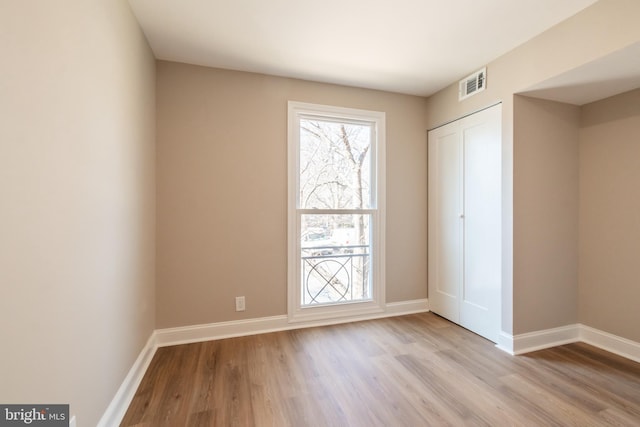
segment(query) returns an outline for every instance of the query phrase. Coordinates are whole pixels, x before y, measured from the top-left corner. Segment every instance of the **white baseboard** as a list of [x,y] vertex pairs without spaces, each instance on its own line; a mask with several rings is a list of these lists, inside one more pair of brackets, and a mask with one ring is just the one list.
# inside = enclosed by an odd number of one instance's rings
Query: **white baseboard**
[[421,313],[429,311],[428,299],[418,299],[416,300],[411,300],[399,302],[392,302],[386,304],[386,311],[383,316],[378,317],[387,317]]
[[513,336],[505,332],[501,331],[498,337],[498,341],[495,346],[499,349],[512,355],[514,355],[514,340]]
[[98,427],[110,427],[120,425],[122,420],[153,357],[157,348],[155,340],[155,333],[152,333],[146,344],[143,348],[108,407],[98,423]]
[[286,315],[275,316],[214,323],[173,328],[159,329],[155,331],[156,340],[158,347],[168,346],[228,338],[255,334],[272,332],[282,330],[288,324]]
[[499,341],[496,346],[500,349],[513,355],[518,355],[575,342],[584,342],[614,354],[616,354],[640,363],[640,343],[580,324],[566,326],[517,335],[513,336],[503,332],[500,334]]
[[318,320],[302,322],[290,323],[286,315],[214,323],[156,330],[155,335],[156,343],[158,347],[214,340],[288,330],[345,323],[356,321],[419,313],[429,311],[427,298],[386,304],[385,311],[350,317],[337,318],[328,320]]
[[584,325],[580,325],[580,340],[586,343],[610,352],[640,363],[640,343],[633,341],[602,331]]
[[519,334],[513,337],[513,353],[516,355],[575,342],[579,341],[579,333],[580,325],[575,324],[566,326],[528,333],[523,334]]

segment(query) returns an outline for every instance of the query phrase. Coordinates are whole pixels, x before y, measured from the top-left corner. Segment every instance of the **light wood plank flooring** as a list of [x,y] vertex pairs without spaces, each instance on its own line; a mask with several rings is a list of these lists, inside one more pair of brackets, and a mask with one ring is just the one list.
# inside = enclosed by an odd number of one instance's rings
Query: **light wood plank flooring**
[[160,348],[157,352],[123,420],[122,426],[240,426],[295,426],[529,426],[640,426],[640,364],[581,343],[572,344],[514,357],[495,348],[494,344],[431,313],[414,315]]

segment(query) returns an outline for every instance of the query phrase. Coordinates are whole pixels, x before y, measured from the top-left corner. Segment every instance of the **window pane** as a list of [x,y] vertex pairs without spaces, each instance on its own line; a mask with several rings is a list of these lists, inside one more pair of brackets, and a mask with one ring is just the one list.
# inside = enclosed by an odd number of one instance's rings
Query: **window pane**
[[301,305],[306,306],[342,302],[371,300],[370,253],[370,214],[345,215],[339,214],[326,215],[301,215],[301,276],[302,290]]
[[299,207],[303,209],[371,209],[371,146],[372,124],[357,124],[307,119],[300,119],[300,167],[299,174],[300,196]]

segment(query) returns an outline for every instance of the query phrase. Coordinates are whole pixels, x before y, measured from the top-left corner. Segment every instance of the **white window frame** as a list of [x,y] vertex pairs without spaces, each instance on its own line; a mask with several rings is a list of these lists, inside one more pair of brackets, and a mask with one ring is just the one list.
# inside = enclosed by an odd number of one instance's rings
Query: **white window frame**
[[[288,106],[288,316],[289,322],[299,322],[325,320],[348,317],[359,317],[384,312],[386,308],[385,297],[385,232],[386,174],[385,113],[381,112],[289,101]],[[299,176],[300,119],[315,116],[321,119],[367,122],[374,124],[374,137],[372,143],[372,173],[373,181],[371,185],[372,198],[370,208],[359,210],[339,210],[299,209]],[[305,214],[330,214],[334,213],[362,213],[371,215],[371,263],[372,299],[365,301],[358,301],[318,306],[301,306],[301,262],[300,217]]]

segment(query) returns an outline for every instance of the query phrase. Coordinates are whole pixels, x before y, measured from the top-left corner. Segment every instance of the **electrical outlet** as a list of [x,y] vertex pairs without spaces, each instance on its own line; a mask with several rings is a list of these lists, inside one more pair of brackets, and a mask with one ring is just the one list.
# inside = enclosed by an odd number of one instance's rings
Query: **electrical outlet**
[[245,297],[243,296],[239,296],[235,298],[236,311],[245,311]]

